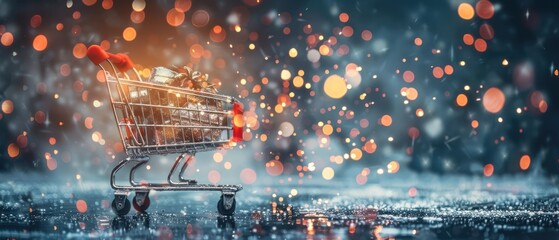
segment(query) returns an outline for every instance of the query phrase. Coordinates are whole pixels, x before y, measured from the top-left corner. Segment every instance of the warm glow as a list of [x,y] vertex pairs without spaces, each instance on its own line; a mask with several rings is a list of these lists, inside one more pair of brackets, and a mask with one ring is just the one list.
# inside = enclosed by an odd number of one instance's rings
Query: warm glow
[[45,35],[39,34],[41,35],[37,35],[34,39],[33,44],[34,49],[38,51],[42,51],[45,50],[48,44],[48,41]]
[[530,167],[531,161],[531,159],[529,155],[523,155],[520,159],[519,165],[522,170],[526,170]]
[[380,120],[381,124],[384,126],[390,126],[392,123],[392,117],[389,115],[383,115]]
[[344,97],[347,92],[347,88],[345,79],[338,75],[332,75],[328,77],[324,83],[324,91],[326,95],[334,99],[338,99]]
[[476,120],[472,120],[471,123],[472,128],[476,129],[477,127],[478,129],[479,124],[480,123]]
[[134,0],[132,3],[132,7],[134,11],[138,12],[143,11],[146,6],[146,2],[143,0]]
[[463,42],[467,45],[472,45],[474,42],[474,37],[470,34],[464,34],[463,37]]
[[494,166],[491,164],[486,164],[484,167],[483,171],[485,176],[488,177],[492,175],[494,171]]
[[473,18],[474,16],[474,9],[471,4],[467,3],[461,3],[458,8],[458,14],[460,17],[461,18],[465,20],[469,20]]
[[273,176],[277,176],[283,173],[284,168],[282,163],[280,161],[276,160],[272,160],[268,162],[267,162],[265,166],[266,166],[266,170],[269,175]]
[[377,148],[377,146],[375,142],[371,140],[369,141],[367,141],[363,147],[363,150],[368,153],[371,154],[375,152]]
[[233,118],[233,123],[235,127],[242,128],[244,124],[243,114],[236,114]]
[[424,110],[420,108],[419,107],[416,111],[416,116],[419,117],[423,117],[424,115]]
[[341,13],[339,16],[339,18],[340,22],[345,23],[347,23],[349,20],[349,15],[346,13]]
[[483,19],[489,19],[493,17],[494,13],[494,7],[492,3],[490,1],[486,0],[480,0],[476,5],[475,9],[478,16]]
[[413,100],[412,101],[417,99],[418,97],[418,92],[415,88],[411,87],[412,88],[407,88],[406,91],[406,96],[409,100]]
[[217,184],[221,179],[221,175],[218,171],[214,170],[210,170],[208,174],[208,178],[209,182],[213,184]]
[[85,57],[87,52],[87,48],[85,44],[81,43],[77,43],[74,47],[73,50],[73,54],[77,59],[81,59]]
[[484,108],[489,112],[494,113],[500,112],[503,107],[505,103],[505,95],[500,89],[493,87],[491,88],[490,88],[484,93],[483,98],[483,104]]
[[326,45],[321,45],[319,48],[319,53],[322,55],[329,55],[330,51],[330,48]]
[[436,67],[434,68],[433,69],[433,75],[434,77],[439,79],[443,77],[444,73],[443,69],[440,67]]
[[125,28],[122,35],[124,39],[124,40],[129,41],[133,41],[136,37],[136,30],[132,27],[129,27]]
[[217,153],[214,153],[213,158],[215,162],[219,163],[223,161],[223,154],[219,152],[215,152]]
[[240,178],[243,184],[252,184],[256,181],[257,177],[256,173],[253,169],[249,168],[246,168],[242,170],[240,174]]
[[483,39],[479,38],[481,39],[476,39],[474,43],[474,45],[475,49],[479,52],[485,52],[487,49],[487,42]]
[[293,78],[293,85],[298,88],[302,87],[304,83],[304,81],[302,77],[301,76],[297,76]]
[[13,103],[11,100],[6,100],[4,101],[3,101],[1,106],[2,112],[4,112],[6,114],[11,114],[13,111],[14,110]]
[[468,98],[467,97],[465,94],[459,94],[456,98],[456,102],[458,106],[462,107],[466,106],[468,102]]
[[410,83],[414,81],[415,77],[414,73],[412,71],[406,70],[408,71],[404,71],[403,76],[404,81],[408,83]]
[[358,148],[355,148],[350,151],[350,158],[356,161],[361,159],[362,155],[362,151]]
[[398,172],[400,168],[400,164],[396,161],[391,161],[387,166],[388,173],[394,173]]
[[335,175],[334,170],[330,167],[325,167],[322,172],[322,175],[325,180],[331,180],[334,176]]
[[333,133],[333,129],[332,125],[328,124],[325,124],[322,128],[323,133],[326,135],[331,135]]
[[285,69],[284,68],[281,72],[280,76],[282,80],[286,80],[286,81],[290,79],[291,77],[291,72],[289,70]]
[[297,57],[298,54],[297,49],[293,48],[291,48],[288,53],[291,58],[293,58]]
[[5,46],[9,46],[13,44],[14,39],[13,34],[9,32],[6,32],[2,34],[0,40],[1,44]]
[[7,150],[9,157],[14,158],[18,156],[20,152],[20,150],[18,146],[16,144],[12,143],[10,145],[9,143]]
[[86,201],[79,199],[76,203],[76,207],[79,213],[83,213],[87,212],[88,209]]
[[366,41],[370,41],[372,38],[372,32],[368,30],[363,30],[365,31],[362,31],[361,35],[362,39]]
[[167,13],[166,19],[168,24],[175,27],[179,26],[183,23],[185,19],[185,15],[184,12],[177,11],[177,9],[175,8],[171,8]]
[[450,65],[446,65],[444,68],[444,70],[445,74],[450,75],[452,75],[454,71],[454,68]]
[[422,39],[418,37],[419,38],[415,38],[414,40],[414,44],[417,46],[421,46],[423,43]]
[[183,13],[191,9],[192,4],[191,0],[176,0],[175,3],[175,10]]

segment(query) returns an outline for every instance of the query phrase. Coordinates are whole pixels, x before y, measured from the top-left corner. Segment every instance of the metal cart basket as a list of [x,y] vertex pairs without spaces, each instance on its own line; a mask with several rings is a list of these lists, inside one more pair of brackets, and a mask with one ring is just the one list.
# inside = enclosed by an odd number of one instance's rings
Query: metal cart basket
[[[242,113],[242,105],[232,97],[217,94],[215,90],[210,92],[172,86],[142,80],[129,58],[123,54],[113,54],[106,52],[96,44],[88,48],[87,54],[90,60],[101,68],[104,75],[112,109],[124,150],[127,157],[115,166],[110,175],[111,186],[115,191],[111,209],[118,215],[126,215],[131,209],[131,204],[127,197],[130,192],[135,191],[132,206],[139,212],[145,212],[150,204],[149,194],[150,190],[163,191],[221,191],[222,195],[217,205],[218,212],[223,215],[232,215],[235,210],[235,194],[242,189],[242,185],[226,185],[198,184],[196,180],[184,178],[184,173],[193,157],[198,152],[210,151],[232,147],[242,139]],[[168,174],[166,183],[135,182],[134,177],[135,171],[149,161],[151,155],[179,154]],[[117,172],[130,163],[131,167],[128,178],[129,184],[121,185],[116,183]],[[151,77],[162,79],[166,78],[164,70],[157,72],[157,67]],[[126,72],[132,70],[137,79],[132,81]],[[174,175],[182,162],[178,177]],[[102,66],[105,61],[108,68]]]

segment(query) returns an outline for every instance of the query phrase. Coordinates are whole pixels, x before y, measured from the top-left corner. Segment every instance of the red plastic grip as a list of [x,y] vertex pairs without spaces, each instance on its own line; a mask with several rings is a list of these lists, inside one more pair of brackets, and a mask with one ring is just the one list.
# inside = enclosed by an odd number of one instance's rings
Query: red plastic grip
[[233,107],[233,135],[232,140],[235,142],[241,142],[243,139],[243,130],[244,126],[243,115],[244,111],[243,110],[243,105],[239,102],[234,102]]
[[100,64],[110,58],[107,52],[103,50],[100,46],[96,45],[92,45],[88,48],[87,53],[87,55],[90,60],[95,64]]
[[133,68],[133,63],[131,59],[125,54],[119,53],[115,54],[109,53],[104,50],[98,45],[93,45],[88,48],[87,53],[88,58],[95,64],[100,64],[107,60],[111,61],[120,71],[125,72]]
[[120,71],[125,72],[133,68],[133,64],[134,65],[132,61],[126,54],[120,53],[116,54],[112,54],[108,53],[109,55],[109,61],[110,59],[113,63]]

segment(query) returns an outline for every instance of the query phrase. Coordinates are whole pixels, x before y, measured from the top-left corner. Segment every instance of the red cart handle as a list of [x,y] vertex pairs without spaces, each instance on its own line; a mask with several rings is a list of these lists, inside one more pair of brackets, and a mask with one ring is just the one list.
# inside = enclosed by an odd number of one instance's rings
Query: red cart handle
[[243,105],[239,102],[234,102],[233,107],[233,135],[232,140],[235,142],[241,142],[243,139],[243,129],[244,125],[243,116]]
[[87,56],[93,63],[98,65],[107,60],[111,61],[120,71],[125,72],[133,68],[134,65],[130,58],[125,54],[121,53],[114,54],[107,52],[97,45],[91,45],[87,51]]

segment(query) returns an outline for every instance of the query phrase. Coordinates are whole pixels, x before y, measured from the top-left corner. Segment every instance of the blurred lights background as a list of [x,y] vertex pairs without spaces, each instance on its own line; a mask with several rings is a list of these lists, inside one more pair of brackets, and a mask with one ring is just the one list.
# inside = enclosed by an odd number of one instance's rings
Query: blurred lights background
[[[109,107],[103,75],[86,57],[87,46],[98,44],[107,51],[128,53],[142,76],[148,77],[155,66],[186,65],[209,74],[211,82],[218,84],[221,93],[238,97],[245,103],[245,131],[240,149],[199,154],[189,173],[206,182],[253,184],[259,182],[303,184],[314,179],[318,181],[342,180],[361,185],[378,178],[410,171],[461,174],[490,177],[497,174],[545,175],[555,179],[559,172],[559,116],[557,112],[559,72],[555,63],[559,59],[557,5],[546,1],[527,1],[451,0],[432,2],[410,1],[403,4],[392,1],[296,1],[286,4],[282,1],[260,0],[225,1],[66,0],[62,1],[0,1],[0,103],[0,170],[7,173],[40,172],[52,178],[69,182],[106,178],[115,162],[125,157]],[[147,176],[164,176],[174,156],[154,157],[146,168]]]

